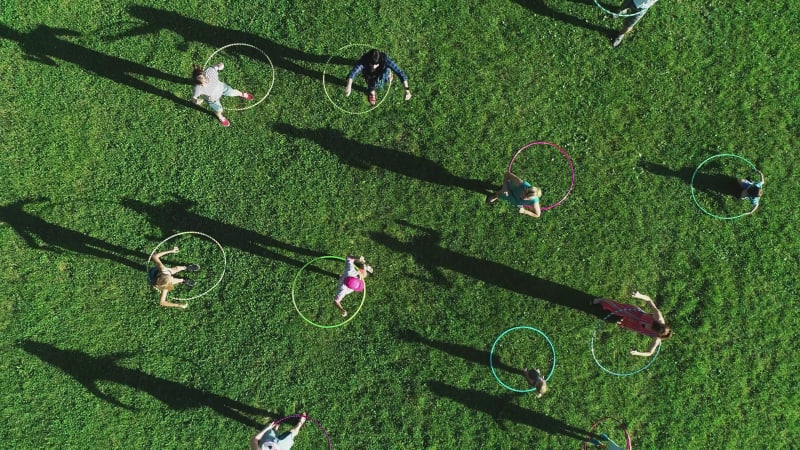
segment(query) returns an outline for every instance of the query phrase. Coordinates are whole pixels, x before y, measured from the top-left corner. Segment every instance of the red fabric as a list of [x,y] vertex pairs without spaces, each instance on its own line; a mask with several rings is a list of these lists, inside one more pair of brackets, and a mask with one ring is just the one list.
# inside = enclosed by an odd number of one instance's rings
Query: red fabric
[[620,327],[626,328],[641,334],[653,337],[657,337],[659,334],[650,328],[655,319],[650,314],[645,312],[638,307],[634,305],[619,303],[609,299],[601,299],[600,304],[604,310],[608,311],[614,315],[622,318],[618,323]]

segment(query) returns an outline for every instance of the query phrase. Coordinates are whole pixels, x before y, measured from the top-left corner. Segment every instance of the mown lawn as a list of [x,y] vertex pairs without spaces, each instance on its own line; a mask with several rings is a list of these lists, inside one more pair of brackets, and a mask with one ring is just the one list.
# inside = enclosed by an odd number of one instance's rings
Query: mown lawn
[[[591,425],[604,416],[627,422],[634,449],[789,448],[800,438],[796,304],[798,267],[797,158],[800,110],[797,32],[800,4],[794,1],[752,2],[664,0],[652,8],[618,49],[611,48],[610,36],[623,22],[606,16],[588,0],[473,2],[415,1],[105,2],[10,0],[0,5],[0,83],[3,87],[0,129],[0,264],[6,268],[0,280],[0,446],[4,448],[246,448],[249,437],[273,419],[305,411],[325,428],[334,449],[579,448]],[[597,296],[626,301],[634,289],[652,295],[675,331],[649,369],[627,378],[605,374],[594,362],[589,344],[603,314],[588,303]],[[574,162],[575,188],[564,203],[533,220],[504,205],[484,206],[485,190],[498,185],[514,151],[532,141],[549,141],[562,146]],[[760,210],[738,220],[717,220],[699,211],[688,186],[696,166],[718,152],[741,155],[764,172],[767,182]],[[489,366],[489,351],[496,337],[512,326],[534,326],[552,339],[557,357],[547,396],[516,395],[496,383]],[[204,268],[189,296],[205,291],[225,270],[221,284],[183,311],[161,308],[145,281],[146,259],[162,240],[184,230],[201,232],[219,241],[226,255],[201,234],[172,239],[184,249],[170,263],[197,262]],[[191,66],[229,43],[246,43],[266,52],[275,70],[251,47],[231,47],[215,56],[226,64],[221,79],[267,100],[250,110],[227,112],[233,126],[222,129],[206,109],[189,104]],[[344,79],[355,57],[372,45],[386,51],[408,74],[414,98],[405,103],[395,82],[380,107],[366,114],[348,115],[333,107],[326,93],[341,106],[360,112],[368,108],[360,77],[351,98],[344,97]],[[364,254],[375,268],[362,310],[342,328],[318,329],[303,320],[293,305],[324,325],[341,320],[331,303],[340,266],[329,259],[306,269],[290,295],[297,270],[319,255]],[[722,158],[704,167],[696,185],[699,202],[717,214],[739,214],[747,204],[730,198],[737,177],[754,175],[740,159]],[[569,189],[570,167],[554,147],[536,145],[520,155],[513,170],[543,189],[542,203],[554,203]],[[523,389],[522,367],[551,368],[552,355],[540,335],[513,333],[498,347],[497,374],[506,384]],[[642,362],[611,353],[629,345],[647,345],[610,329],[595,349],[610,364],[634,369]],[[309,422],[296,440],[295,449],[326,449],[324,433]],[[354,294],[343,302],[352,315],[359,304]]]

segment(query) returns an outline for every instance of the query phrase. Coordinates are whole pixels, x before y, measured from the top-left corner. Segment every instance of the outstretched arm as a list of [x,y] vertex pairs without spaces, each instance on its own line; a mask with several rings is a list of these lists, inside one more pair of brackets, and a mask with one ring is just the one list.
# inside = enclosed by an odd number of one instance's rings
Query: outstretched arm
[[161,252],[160,252],[152,256],[151,259],[154,263],[159,269],[162,269],[166,266],[161,262],[160,258],[168,254],[173,254],[178,252],[179,248],[177,246],[172,249]]
[[412,95],[409,88],[408,79],[404,72],[392,59],[387,56],[386,59],[386,63],[387,67],[395,73],[400,79],[403,85],[405,92],[405,100],[410,100]]
[[168,292],[165,288],[160,294],[159,305],[166,307],[174,307],[184,309],[188,308],[188,303],[184,303],[182,304],[171,302],[167,300]]
[[659,322],[663,323],[664,319],[663,315],[660,311],[656,306],[653,300],[648,296],[641,293],[637,291],[632,294],[633,298],[644,300],[647,304],[652,310],[654,319]]
[[359,63],[354,66],[351,70],[347,76],[347,83],[345,89],[345,95],[348,96],[351,94],[353,80],[357,74],[361,72],[365,67]]
[[640,352],[635,350],[630,350],[630,354],[634,356],[642,356],[647,357],[652,356],[660,344],[661,343],[661,339],[657,337],[654,337],[648,350],[644,352]]

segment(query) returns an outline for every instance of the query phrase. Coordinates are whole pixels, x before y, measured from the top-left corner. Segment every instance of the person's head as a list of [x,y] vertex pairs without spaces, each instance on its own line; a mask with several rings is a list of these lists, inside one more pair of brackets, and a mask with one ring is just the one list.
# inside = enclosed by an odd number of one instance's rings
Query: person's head
[[525,188],[522,192],[522,199],[525,200],[531,200],[535,198],[540,198],[542,193],[541,189],[537,187],[531,187],[529,188]]
[[653,322],[652,327],[653,330],[658,333],[658,337],[662,339],[668,338],[672,336],[672,331],[670,327],[666,324],[661,322]]
[[374,69],[380,66],[381,60],[381,52],[376,49],[371,49],[367,54],[367,61],[371,66]]
[[160,291],[166,290],[167,291],[173,291],[174,286],[171,275],[163,273],[159,273],[155,279],[153,285],[154,288]]
[[195,64],[193,65],[192,78],[193,82],[197,85],[205,84],[206,80],[205,74],[202,67]]

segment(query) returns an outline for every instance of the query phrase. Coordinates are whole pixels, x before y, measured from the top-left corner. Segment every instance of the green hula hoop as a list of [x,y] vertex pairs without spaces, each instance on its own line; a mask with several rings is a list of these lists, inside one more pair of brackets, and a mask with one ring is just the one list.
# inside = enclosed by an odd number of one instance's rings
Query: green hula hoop
[[710,157],[699,164],[693,173],[690,184],[692,198],[697,207],[706,214],[717,219],[724,220],[730,220],[737,219],[750,214],[755,210],[755,206],[751,211],[732,216],[723,216],[717,215],[703,208],[696,197],[694,185],[694,181],[697,174],[705,164],[714,159],[728,157],[738,158],[748,164],[754,171],[758,172],[757,167],[751,162],[742,156],[734,154],[718,154]]
[[552,352],[553,362],[550,370],[545,379],[545,381],[549,381],[556,367],[556,352],[553,344],[549,337],[542,331],[536,328],[528,326],[516,326],[506,330],[497,337],[492,345],[489,357],[490,366],[492,374],[498,383],[505,388],[514,392],[523,393],[531,392],[536,390],[536,387],[532,387],[528,389],[517,389],[506,384],[499,378],[493,365],[493,357],[496,346],[501,339],[507,334],[513,331],[523,329],[534,331],[544,337],[550,347]]
[[642,311],[637,308],[629,308],[627,309],[621,309],[611,313],[599,321],[594,330],[590,344],[591,353],[596,364],[604,371],[609,374],[621,377],[629,376],[637,374],[648,368],[656,360],[661,348],[661,344],[657,347],[655,352],[645,365],[637,370],[629,372],[615,372],[603,366],[598,359],[595,353],[594,342],[599,328],[610,318],[615,315],[616,312],[629,311]]
[[347,319],[340,323],[332,325],[325,325],[317,323],[305,316],[300,310],[296,301],[295,293],[297,281],[304,270],[310,265],[319,260],[326,259],[345,261],[344,257],[327,255],[315,258],[302,266],[294,278],[292,283],[291,294],[292,299],[295,309],[301,317],[308,323],[316,327],[324,329],[329,329],[339,327],[351,321],[359,312],[362,308],[364,304],[366,296],[366,283],[364,283],[364,288],[361,303],[355,312]]

